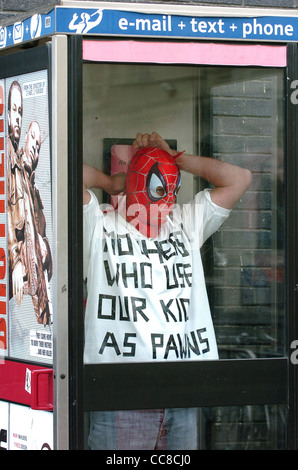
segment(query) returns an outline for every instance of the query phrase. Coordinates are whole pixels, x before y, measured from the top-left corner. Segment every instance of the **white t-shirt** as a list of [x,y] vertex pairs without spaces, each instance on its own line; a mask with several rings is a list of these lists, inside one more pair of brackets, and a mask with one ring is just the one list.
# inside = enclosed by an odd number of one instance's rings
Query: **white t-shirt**
[[85,316],[85,340],[84,363],[144,362],[213,359],[218,359],[216,342],[206,289],[200,249],[205,240],[215,232],[231,212],[212,203],[209,190],[205,190],[196,195],[191,203],[175,208],[169,219],[162,227],[158,237],[153,239],[143,236],[115,211],[103,213],[94,194],[90,190],[91,200],[84,207],[84,278],[87,278],[87,289],[88,293]]

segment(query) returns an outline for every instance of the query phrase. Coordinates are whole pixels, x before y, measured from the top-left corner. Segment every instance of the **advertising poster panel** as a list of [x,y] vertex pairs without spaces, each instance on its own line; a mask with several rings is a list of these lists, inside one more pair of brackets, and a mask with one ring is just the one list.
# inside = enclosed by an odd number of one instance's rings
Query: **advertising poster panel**
[[49,412],[37,410],[33,410],[25,406],[14,404],[10,404],[9,447],[8,450],[53,450],[53,414]]
[[9,409],[9,405],[7,402],[1,401],[0,402],[0,450],[8,450],[8,425]]
[[5,179],[6,175],[5,160],[5,128],[4,124],[5,120],[5,92],[4,81],[0,79],[0,366],[3,356],[7,355],[7,288],[6,290],[7,282],[7,268],[6,264],[7,256],[6,229],[6,190]]
[[5,79],[6,105],[5,113],[6,153],[6,162],[7,182],[6,186],[7,254],[6,262],[7,266],[8,328],[7,338],[8,358],[45,363],[52,363],[52,302],[51,282],[53,270],[52,261],[52,219],[51,166],[48,99],[48,79],[46,70],[42,70]]

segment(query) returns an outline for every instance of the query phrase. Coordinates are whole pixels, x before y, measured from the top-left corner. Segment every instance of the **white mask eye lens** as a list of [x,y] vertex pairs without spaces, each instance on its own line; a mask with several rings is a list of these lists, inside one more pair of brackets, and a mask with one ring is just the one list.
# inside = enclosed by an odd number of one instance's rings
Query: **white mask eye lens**
[[164,188],[163,183],[159,177],[154,173],[152,173],[151,176],[149,185],[148,189],[149,197],[154,200],[155,199],[160,199],[166,196],[166,189]]

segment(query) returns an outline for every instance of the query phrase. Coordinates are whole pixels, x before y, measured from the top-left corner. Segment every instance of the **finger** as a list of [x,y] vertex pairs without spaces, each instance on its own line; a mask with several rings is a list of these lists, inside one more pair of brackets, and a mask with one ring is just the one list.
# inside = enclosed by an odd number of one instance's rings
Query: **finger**
[[143,134],[142,137],[142,146],[144,147],[148,145],[149,145],[150,138],[150,134],[146,133],[147,134]]
[[20,285],[18,291],[18,305],[21,305],[23,297],[23,290],[22,285]]
[[165,140],[157,133],[153,131],[150,137],[150,145],[158,147],[164,150],[169,151],[169,147]]
[[17,291],[18,293],[17,285],[17,281],[14,277],[13,284],[13,298],[14,296],[16,300],[17,297]]
[[19,307],[20,304],[19,291],[19,290],[17,286],[16,285],[15,294],[15,299],[16,303]]
[[149,137],[149,142],[155,144],[157,144],[159,141],[163,140],[159,134],[155,132],[154,133],[153,131]]
[[16,288],[15,293],[17,305],[20,305],[20,287],[18,281],[16,284]]
[[136,138],[133,145],[137,148],[140,148],[142,145],[142,133],[137,133]]

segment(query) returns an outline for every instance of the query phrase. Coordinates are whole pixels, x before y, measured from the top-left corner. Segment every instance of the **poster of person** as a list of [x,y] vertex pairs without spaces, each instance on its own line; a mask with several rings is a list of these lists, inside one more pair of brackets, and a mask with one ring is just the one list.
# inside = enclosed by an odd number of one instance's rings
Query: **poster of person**
[[4,124],[5,120],[5,94],[4,81],[0,79],[0,364],[7,352],[7,272],[7,266],[6,259],[7,261],[6,222],[6,199],[5,201],[6,190],[5,177],[6,179],[5,158],[5,128]]
[[39,359],[43,362],[52,362],[52,303],[51,282],[53,271],[51,243],[52,235],[51,169],[48,99],[48,82],[47,71],[44,70],[5,79],[6,107],[6,176],[8,267],[9,330],[9,356],[20,359]]

